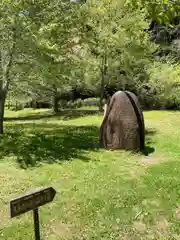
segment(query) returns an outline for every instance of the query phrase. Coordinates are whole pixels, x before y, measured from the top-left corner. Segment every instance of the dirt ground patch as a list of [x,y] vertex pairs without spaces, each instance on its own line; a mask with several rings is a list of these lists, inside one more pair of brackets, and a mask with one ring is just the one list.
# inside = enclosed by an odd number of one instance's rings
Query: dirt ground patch
[[164,162],[164,157],[162,156],[143,156],[141,159],[142,164],[149,165],[153,165],[161,163],[163,160]]
[[71,226],[65,223],[54,220],[53,219],[50,223],[50,224],[47,225],[45,229],[46,229],[45,239],[52,240],[56,237],[58,236],[60,240],[61,239],[72,239],[72,235],[73,235],[71,231]]

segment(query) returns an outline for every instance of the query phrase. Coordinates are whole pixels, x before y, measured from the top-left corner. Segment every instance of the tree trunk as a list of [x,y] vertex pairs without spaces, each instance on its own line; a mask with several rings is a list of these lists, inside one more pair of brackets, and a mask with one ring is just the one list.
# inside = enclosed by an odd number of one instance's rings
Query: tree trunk
[[99,107],[99,111],[102,112],[103,112],[103,103],[104,91],[105,81],[105,77],[107,70],[107,58],[105,55],[104,58],[102,60],[101,74],[100,79],[100,94]]
[[58,111],[58,100],[57,96],[54,96],[53,103],[53,107],[54,113],[57,113]]
[[3,134],[4,133],[4,129],[3,125],[4,121],[4,115],[5,101],[6,96],[2,89],[1,88],[0,95],[0,134]]
[[99,111],[102,112],[103,112],[103,103],[104,89],[104,72],[102,68],[101,70],[101,79],[100,90],[100,94],[99,107]]
[[8,110],[10,110],[11,106],[11,101],[10,103],[11,97],[10,99],[10,95],[9,93],[8,106]]
[[37,104],[36,100],[32,100],[32,108],[35,110],[37,108]]
[[15,111],[18,111],[18,105],[17,100],[15,106]]
[[3,134],[4,130],[3,126],[4,120],[5,102],[11,81],[10,75],[10,71],[12,67],[13,62],[13,58],[15,50],[16,36],[16,20],[15,18],[15,23],[12,30],[13,30],[12,39],[12,43],[13,41],[11,48],[8,50],[10,50],[9,55],[9,59],[6,65],[4,66],[3,64],[1,52],[0,53],[0,64],[1,68],[0,70],[2,73],[4,75],[0,77],[2,77],[0,80],[0,134]]
[[58,111],[58,99],[57,92],[57,88],[54,84],[53,87],[54,91],[53,100],[53,109],[54,113],[57,113]]

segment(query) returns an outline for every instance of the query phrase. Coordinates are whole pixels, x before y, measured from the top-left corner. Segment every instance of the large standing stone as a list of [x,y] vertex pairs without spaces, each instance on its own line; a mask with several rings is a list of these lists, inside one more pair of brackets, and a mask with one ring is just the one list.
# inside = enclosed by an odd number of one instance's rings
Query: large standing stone
[[108,106],[107,107],[105,115],[102,123],[100,129],[100,141],[103,147],[109,149],[115,150],[116,149],[122,149],[136,151],[140,150],[143,151],[144,149],[144,139],[145,134],[143,114],[139,103],[137,97],[132,92],[124,91],[117,91],[112,97]]

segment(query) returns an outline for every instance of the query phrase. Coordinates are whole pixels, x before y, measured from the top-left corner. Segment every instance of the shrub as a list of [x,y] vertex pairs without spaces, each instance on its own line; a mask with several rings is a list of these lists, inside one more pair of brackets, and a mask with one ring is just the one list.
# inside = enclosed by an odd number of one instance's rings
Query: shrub
[[[99,98],[89,98],[82,100],[83,99],[78,99],[75,101],[69,101],[65,103],[64,102],[62,107],[70,108],[75,109],[73,108],[89,107],[98,107],[99,105]],[[105,102],[105,98],[103,101],[103,105]],[[61,108],[61,105],[60,106]]]
[[154,63],[154,65],[150,66],[149,67],[147,71],[149,76],[149,80],[144,83],[141,83],[138,87],[138,97],[143,108],[146,109],[160,109],[175,110],[179,110],[180,108],[180,87],[179,89],[178,84],[180,81],[180,66],[176,65],[158,63]]

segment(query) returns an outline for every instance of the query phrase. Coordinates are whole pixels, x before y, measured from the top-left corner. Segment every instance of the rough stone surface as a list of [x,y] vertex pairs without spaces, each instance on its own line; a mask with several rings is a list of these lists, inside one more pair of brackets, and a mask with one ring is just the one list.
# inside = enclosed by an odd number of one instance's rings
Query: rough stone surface
[[136,96],[132,92],[124,91],[117,91],[112,97],[109,104],[108,104],[106,112],[102,123],[100,129],[100,141],[101,145],[105,148],[114,150],[117,149],[122,149],[129,150],[133,151],[144,150],[144,136],[145,132],[144,127],[144,120],[142,111],[140,105]]

